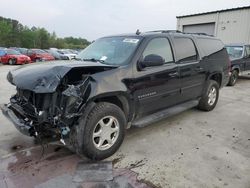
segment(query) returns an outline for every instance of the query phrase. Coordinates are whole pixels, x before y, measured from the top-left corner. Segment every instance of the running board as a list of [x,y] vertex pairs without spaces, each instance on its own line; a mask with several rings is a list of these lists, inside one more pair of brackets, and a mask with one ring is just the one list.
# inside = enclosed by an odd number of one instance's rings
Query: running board
[[161,120],[177,114],[181,112],[185,111],[198,105],[199,101],[197,100],[191,100],[193,101],[186,102],[169,108],[144,117],[139,119],[132,122],[132,126],[137,127],[144,127],[148,125]]

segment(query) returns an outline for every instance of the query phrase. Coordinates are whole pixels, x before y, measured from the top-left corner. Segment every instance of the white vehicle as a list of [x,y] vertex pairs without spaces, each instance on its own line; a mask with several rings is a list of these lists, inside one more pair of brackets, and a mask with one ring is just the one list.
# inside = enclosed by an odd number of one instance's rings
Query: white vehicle
[[77,55],[78,54],[73,53],[66,49],[65,49],[58,50],[59,53],[65,55],[63,56],[67,56],[69,60],[75,59]]

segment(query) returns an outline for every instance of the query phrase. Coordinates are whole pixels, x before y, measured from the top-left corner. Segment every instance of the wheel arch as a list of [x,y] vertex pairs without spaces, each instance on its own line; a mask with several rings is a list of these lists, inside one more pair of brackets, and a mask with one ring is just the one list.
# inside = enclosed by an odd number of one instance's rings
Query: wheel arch
[[90,100],[95,103],[102,102],[108,102],[117,105],[124,113],[128,122],[131,121],[131,117],[132,111],[131,104],[127,95],[121,92],[117,92],[119,93],[112,93],[99,95]]
[[219,85],[221,88],[222,82],[222,74],[223,73],[217,72],[214,73],[209,75],[208,80],[212,80],[216,81]]
[[239,74],[240,72],[240,67],[238,66],[233,66],[231,72],[234,70],[238,71]]

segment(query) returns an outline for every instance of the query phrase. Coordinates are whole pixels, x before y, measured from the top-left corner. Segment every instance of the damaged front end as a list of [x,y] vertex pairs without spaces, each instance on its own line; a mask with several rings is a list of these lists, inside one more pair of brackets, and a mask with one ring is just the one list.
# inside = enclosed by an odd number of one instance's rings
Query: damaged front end
[[[79,67],[75,68],[70,66],[66,72],[63,65],[63,74],[60,75],[60,72],[54,70],[49,73],[47,71],[45,75],[50,75],[50,77],[46,76],[41,76],[33,81],[40,84],[33,84],[32,89],[30,85],[25,86],[25,83],[21,83],[14,79],[21,75],[15,75],[15,73],[9,73],[8,80],[17,87],[17,93],[11,97],[9,104],[3,105],[1,107],[3,113],[16,127],[20,132],[28,136],[50,137],[58,137],[62,139],[61,142],[68,135],[72,126],[84,110],[85,105],[91,91],[91,82],[94,82],[91,76],[92,74],[110,69],[110,67],[99,66],[89,67]],[[47,82],[41,82],[41,80],[50,80]],[[34,83],[29,80],[29,83]],[[51,76],[53,74],[56,76]],[[42,92],[47,91],[49,92]]]
[[38,94],[27,90],[17,89],[17,94],[11,97],[9,104],[1,106],[3,114],[10,120],[11,120],[19,131],[24,134],[30,136],[36,136],[40,135],[41,137],[48,136],[56,136],[54,135],[66,136],[70,130],[70,125],[72,125],[76,117],[78,117],[81,115],[80,110],[84,105],[86,99],[84,96],[88,93],[90,89],[89,85],[89,77],[86,78],[75,85],[62,85],[58,88],[56,92],[50,93],[44,93]]

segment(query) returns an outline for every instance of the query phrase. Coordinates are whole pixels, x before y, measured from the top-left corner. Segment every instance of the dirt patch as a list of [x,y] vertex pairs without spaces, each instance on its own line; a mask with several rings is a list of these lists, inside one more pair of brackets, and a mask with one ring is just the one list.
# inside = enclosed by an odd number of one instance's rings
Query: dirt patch
[[23,148],[23,146],[21,145],[14,145],[16,146],[12,146],[11,149],[13,151],[19,150]]
[[150,181],[141,179],[141,180],[138,181],[141,183],[143,183],[151,187],[152,188],[163,188],[161,186],[157,186],[155,185],[151,182]]
[[113,159],[112,163],[114,167],[117,163],[118,163],[123,159],[124,159],[125,156],[123,155],[118,155],[118,157],[114,159]]

